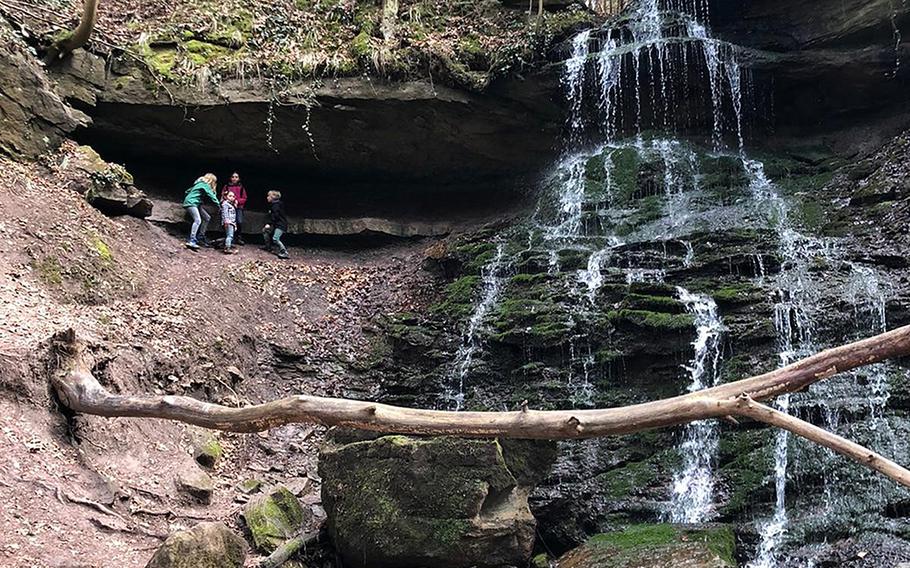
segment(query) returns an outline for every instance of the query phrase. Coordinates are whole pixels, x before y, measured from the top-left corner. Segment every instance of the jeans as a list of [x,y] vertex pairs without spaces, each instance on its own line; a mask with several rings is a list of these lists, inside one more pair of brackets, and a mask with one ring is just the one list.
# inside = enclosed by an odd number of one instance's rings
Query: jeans
[[230,224],[225,226],[226,236],[224,244],[225,249],[229,249],[232,245],[235,232],[234,226]]
[[238,207],[236,210],[236,232],[238,236],[238,241],[240,236],[242,233],[242,227],[244,220],[244,209]]
[[205,235],[210,218],[211,218],[208,212],[200,206],[189,206],[185,208],[192,219],[192,223],[188,242],[196,244],[197,236],[201,236],[204,241]]
[[280,240],[285,230],[278,228],[263,228],[263,236],[266,247],[270,249],[274,244],[280,253],[287,254],[286,246]]

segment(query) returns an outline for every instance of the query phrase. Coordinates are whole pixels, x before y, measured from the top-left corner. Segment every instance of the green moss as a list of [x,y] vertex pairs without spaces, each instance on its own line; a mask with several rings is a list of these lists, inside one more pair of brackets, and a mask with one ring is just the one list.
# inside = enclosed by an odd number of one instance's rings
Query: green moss
[[53,286],[60,286],[63,282],[62,270],[57,258],[48,256],[36,261],[31,262],[33,269],[37,272],[38,276],[45,284]]
[[596,477],[597,481],[606,496],[615,499],[624,499],[632,495],[636,489],[642,489],[647,487],[657,479],[657,473],[653,464],[646,462],[633,462],[622,467],[613,469]]
[[185,41],[182,45],[183,49],[187,52],[187,58],[195,64],[200,66],[208,64],[214,60],[225,57],[233,52],[225,47],[204,41],[194,40]]
[[676,299],[672,297],[652,295],[629,293],[623,297],[623,307],[629,309],[673,313],[680,313],[685,312],[685,306]]
[[638,188],[638,183],[640,159],[638,151],[633,148],[620,148],[612,151],[610,155],[613,165],[612,173],[611,173],[614,186],[614,196],[618,204],[623,204],[631,200]]
[[619,532],[597,534],[588,541],[595,545],[616,548],[621,550],[630,549],[653,548],[672,544],[680,536],[677,528],[668,524],[644,524],[629,526]]
[[461,38],[458,43],[458,50],[464,55],[470,57],[481,57],[485,55],[485,51],[478,38],[472,35],[468,35]]
[[719,305],[723,305],[730,306],[757,302],[762,299],[763,291],[750,283],[746,282],[741,282],[728,285],[714,291],[711,295]]
[[142,44],[139,48],[140,54],[155,74],[170,79],[174,78],[173,72],[178,59],[178,53],[176,47],[151,47],[146,44]]
[[108,245],[97,235],[92,238],[92,246],[104,265],[109,265],[113,263],[113,255]]
[[531,561],[531,568],[550,568],[549,556],[545,553],[541,553],[533,557]]
[[257,548],[266,553],[270,553],[286,540],[301,531],[303,520],[303,511],[297,498],[285,488],[279,486],[266,495],[248,504],[244,510],[243,517]]
[[469,316],[473,311],[474,299],[481,281],[480,276],[471,275],[464,276],[448,284],[444,292],[444,299],[431,307],[431,313],[442,315],[457,320],[461,320]]
[[[726,526],[713,527],[702,529],[689,529],[667,524],[640,524],[628,526],[621,531],[596,535],[590,539],[585,546],[591,548],[597,554],[618,555],[620,561],[625,560],[642,561],[657,555],[664,559],[663,553],[675,546],[690,543],[703,543],[710,552],[716,555],[729,566],[736,566],[735,555],[735,537],[731,528]],[[609,566],[628,565],[619,563],[615,564]]]
[[351,41],[351,52],[355,57],[362,58],[369,57],[372,52],[371,37],[366,31],[362,31]]
[[690,314],[671,314],[653,311],[621,309],[608,312],[607,317],[610,321],[628,323],[638,327],[650,328],[658,330],[671,331],[676,331],[690,329],[694,326],[694,317]]

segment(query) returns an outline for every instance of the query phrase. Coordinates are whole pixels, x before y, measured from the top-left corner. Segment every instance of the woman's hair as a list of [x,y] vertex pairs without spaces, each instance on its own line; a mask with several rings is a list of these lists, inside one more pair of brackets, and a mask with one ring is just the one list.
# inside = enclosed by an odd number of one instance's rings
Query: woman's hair
[[217,182],[217,177],[212,173],[206,173],[206,174],[197,179],[196,183],[203,181],[207,183],[212,189],[215,189]]
[[282,192],[273,190],[268,192],[267,196],[276,199],[281,199],[281,193]]

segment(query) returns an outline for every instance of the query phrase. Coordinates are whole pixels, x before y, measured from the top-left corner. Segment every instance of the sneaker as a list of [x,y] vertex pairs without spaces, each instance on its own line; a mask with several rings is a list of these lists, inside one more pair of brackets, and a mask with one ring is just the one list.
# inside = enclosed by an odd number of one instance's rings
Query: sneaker
[[188,248],[192,250],[197,250],[200,248],[198,244],[194,242],[186,242],[185,245]]
[[282,251],[277,253],[277,257],[280,259],[289,259],[289,255],[286,251]]
[[234,245],[238,246],[242,246],[246,244],[244,240],[238,238],[234,243]]
[[260,250],[271,253],[272,252],[272,248],[268,246],[263,246],[259,248],[261,249]]
[[207,240],[202,240],[199,242],[199,246],[206,248],[213,248],[213,246],[211,242]]
[[224,254],[237,254],[238,251],[233,247],[229,248],[226,248],[223,250]]

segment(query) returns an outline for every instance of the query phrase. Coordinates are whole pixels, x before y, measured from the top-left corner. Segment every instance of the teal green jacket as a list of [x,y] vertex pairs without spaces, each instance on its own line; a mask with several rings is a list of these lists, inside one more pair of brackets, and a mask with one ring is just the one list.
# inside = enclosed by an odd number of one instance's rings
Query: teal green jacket
[[218,205],[219,203],[218,199],[213,190],[206,182],[200,180],[191,187],[190,189],[186,190],[186,195],[183,203],[183,207],[201,206],[206,195],[214,204]]

